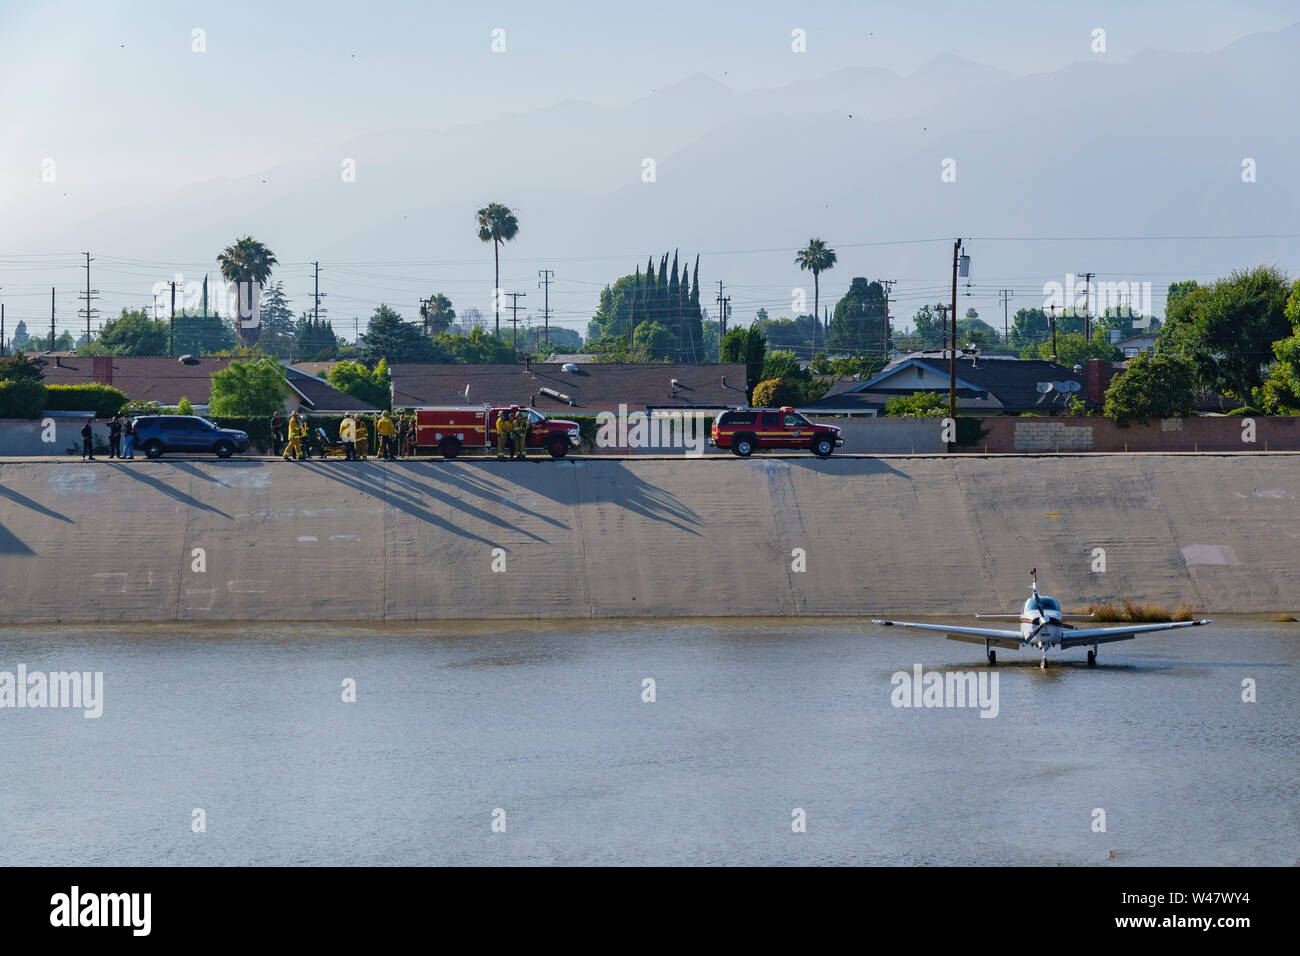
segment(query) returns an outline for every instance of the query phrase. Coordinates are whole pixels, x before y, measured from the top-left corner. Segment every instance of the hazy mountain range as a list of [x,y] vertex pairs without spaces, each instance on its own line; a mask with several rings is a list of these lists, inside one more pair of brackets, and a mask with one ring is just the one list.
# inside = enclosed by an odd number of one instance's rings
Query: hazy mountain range
[[[382,299],[413,318],[419,296],[444,290],[458,307],[489,310],[493,252],[475,237],[474,209],[497,200],[517,210],[522,231],[502,252],[502,285],[525,292],[530,315],[541,312],[536,270],[555,270],[550,302],[558,322],[584,331],[602,285],[675,246],[692,259],[698,251],[708,307],[722,278],[733,300],[733,320],[748,321],[761,305],[774,317],[790,313],[791,288],[812,286],[793,264],[794,251],[815,234],[839,251],[841,265],[823,277],[823,304],[832,304],[854,275],[898,279],[896,314],[941,297],[949,276],[952,236],[971,237],[973,305],[992,322],[998,288],[1015,289],[1011,308],[1041,305],[1043,285],[1076,270],[1153,283],[1158,314],[1164,288],[1174,278],[1212,276],[1266,261],[1300,273],[1300,136],[1289,101],[1300,84],[1299,24],[1281,32],[1252,35],[1208,55],[1146,51],[1120,63],[1103,55],[1056,72],[1018,77],[953,56],[938,57],[908,76],[866,66],[783,87],[738,95],[718,79],[695,75],[616,109],[574,102],[443,131],[412,127],[371,134],[251,177],[197,183],[163,194],[139,183],[92,188],[61,180],[0,209],[0,256],[69,253],[54,271],[11,259],[0,265],[11,330],[16,318],[48,322],[48,285],[59,285],[60,328],[75,326],[76,252],[91,249],[105,313],[149,301],[149,287],[183,267],[190,279],[238,235],[253,234],[275,250],[295,306],[306,307],[306,261],[319,260],[331,316],[343,333]],[[1289,234],[1287,239],[1128,241],[1116,238]],[[955,159],[957,182],[941,182],[942,162]],[[197,133],[195,150],[209,137],[241,134],[225,128]],[[1243,159],[1255,160],[1257,182],[1242,182]],[[356,182],[341,181],[344,160],[355,160]],[[645,159],[654,159],[655,182],[642,181]],[[873,245],[922,238],[944,242]],[[148,179],[148,154],[142,146],[142,179]],[[995,241],[989,237],[1033,237],[1032,241]]]

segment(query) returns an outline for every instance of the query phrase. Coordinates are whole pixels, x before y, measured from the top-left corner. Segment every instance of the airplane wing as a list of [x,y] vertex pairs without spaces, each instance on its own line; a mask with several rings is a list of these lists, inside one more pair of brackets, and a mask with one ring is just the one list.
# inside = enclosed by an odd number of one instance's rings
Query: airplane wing
[[964,637],[978,638],[977,644],[986,639],[993,643],[1012,641],[1014,645],[1002,644],[998,646],[1020,646],[1021,634],[1019,630],[1011,630],[965,627],[949,625],[937,625],[885,620],[873,620],[874,623],[884,626],[902,627],[940,632],[960,640]]
[[1125,626],[1106,628],[1075,630],[1063,634],[1060,644],[1062,648],[1103,643],[1120,640],[1130,639],[1137,634],[1185,627],[1200,626],[1212,623],[1210,619],[1191,621]]

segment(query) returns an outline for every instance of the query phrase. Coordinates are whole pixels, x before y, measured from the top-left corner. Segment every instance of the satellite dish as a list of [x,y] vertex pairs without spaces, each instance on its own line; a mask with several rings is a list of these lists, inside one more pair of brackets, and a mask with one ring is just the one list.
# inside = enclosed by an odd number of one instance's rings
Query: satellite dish
[[1042,394],[1045,394],[1052,390],[1052,382],[1039,382],[1036,387],[1038,392]]
[[1082,388],[1081,384],[1077,381],[1070,381],[1066,383],[1069,392],[1079,392]]
[[1051,388],[1059,392],[1063,392],[1068,391],[1068,383],[1055,381],[1051,383]]

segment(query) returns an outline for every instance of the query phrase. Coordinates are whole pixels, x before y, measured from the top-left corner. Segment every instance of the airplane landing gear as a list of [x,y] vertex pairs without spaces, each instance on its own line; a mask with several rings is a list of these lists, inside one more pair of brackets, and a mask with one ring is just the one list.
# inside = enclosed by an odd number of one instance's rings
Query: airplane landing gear
[[1040,662],[1040,669],[1045,670],[1047,667],[1047,656],[1046,649],[1044,648]]
[[1092,650],[1089,650],[1087,654],[1087,666],[1092,667],[1096,667],[1096,649]]
[[996,666],[996,653],[990,649],[987,653],[987,658],[989,666]]

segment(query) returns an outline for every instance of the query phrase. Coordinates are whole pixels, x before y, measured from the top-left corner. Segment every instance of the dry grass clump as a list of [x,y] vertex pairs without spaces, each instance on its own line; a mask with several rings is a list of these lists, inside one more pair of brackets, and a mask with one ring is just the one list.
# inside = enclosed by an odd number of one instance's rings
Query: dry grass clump
[[1187,603],[1180,603],[1172,614],[1166,607],[1153,604],[1142,604],[1135,602],[1130,598],[1125,598],[1122,604],[1118,605],[1112,601],[1089,604],[1084,613],[1091,613],[1098,622],[1145,623],[1164,623],[1174,621],[1188,621],[1196,619],[1194,608]]
[[1297,623],[1297,618],[1288,614],[1283,614],[1273,618],[1273,622],[1278,623]]

